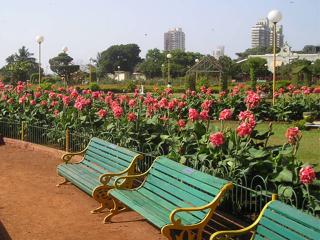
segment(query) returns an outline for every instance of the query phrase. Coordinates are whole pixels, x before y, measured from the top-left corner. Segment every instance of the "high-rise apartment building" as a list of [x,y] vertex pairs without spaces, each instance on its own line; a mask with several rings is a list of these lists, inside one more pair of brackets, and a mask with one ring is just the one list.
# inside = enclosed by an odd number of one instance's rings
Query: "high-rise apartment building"
[[[272,46],[273,42],[273,25],[269,21],[267,18],[259,20],[256,24],[256,25],[251,28],[251,44],[252,48],[259,47],[267,47]],[[277,47],[282,47],[284,42],[283,29],[282,25],[278,25],[280,26],[277,26],[277,38],[276,43],[277,41]]]
[[185,34],[182,30],[182,28],[175,28],[171,30],[168,30],[170,31],[164,33],[164,49],[165,51],[169,51],[177,49],[179,49],[183,51],[185,51]]
[[217,59],[218,59],[222,56],[224,56],[224,52],[225,48],[224,46],[218,46],[214,52],[213,50],[213,56]]

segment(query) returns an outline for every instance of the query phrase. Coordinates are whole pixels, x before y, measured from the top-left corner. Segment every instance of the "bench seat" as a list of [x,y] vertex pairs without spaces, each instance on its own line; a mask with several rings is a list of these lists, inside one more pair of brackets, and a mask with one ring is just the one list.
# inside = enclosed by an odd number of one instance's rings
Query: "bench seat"
[[[171,160],[163,156],[156,159],[148,171],[144,174],[128,176],[123,176],[116,179],[115,184],[115,188],[109,191],[108,195],[112,197],[114,201],[114,206],[109,215],[105,217],[105,222],[111,221],[111,217],[126,209],[132,209],[144,217],[155,226],[161,229],[161,232],[170,239],[187,235],[190,240],[192,235],[196,235],[201,239],[203,229],[211,217],[226,191],[232,188],[232,184],[225,180],[208,175],[185,166]],[[121,184],[124,180],[141,177],[146,176],[145,180],[140,187],[131,189],[126,188]],[[120,210],[120,206],[126,206]]]
[[259,240],[265,239],[276,240],[320,240],[320,219],[312,216],[284,203],[277,200],[273,200],[266,204],[266,205],[262,210],[259,216],[255,222],[249,226],[243,229],[217,232],[211,236],[210,240],[219,239],[226,239],[253,231],[252,239]]
[[[85,150],[79,153],[67,153],[62,158],[64,163],[58,165],[57,169],[58,175],[64,177],[64,182],[58,185],[70,182],[91,196],[101,204],[100,207],[93,211],[93,213],[101,211],[105,208],[109,207],[112,203],[110,198],[106,194],[113,186],[116,176],[124,176],[132,174],[135,172],[136,162],[142,158],[142,155],[125,148],[113,144],[98,138],[92,138]],[[72,163],[70,161],[72,156],[83,154],[83,158],[80,162]],[[131,183],[128,181],[122,184],[130,185]]]

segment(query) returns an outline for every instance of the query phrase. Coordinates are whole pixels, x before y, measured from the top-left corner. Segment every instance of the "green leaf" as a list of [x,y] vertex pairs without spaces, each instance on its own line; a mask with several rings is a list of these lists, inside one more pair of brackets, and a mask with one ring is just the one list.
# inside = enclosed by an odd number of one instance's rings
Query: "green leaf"
[[284,167],[283,170],[278,173],[276,178],[274,178],[274,181],[281,182],[292,182],[293,180],[293,172],[288,169],[286,168],[288,167]]

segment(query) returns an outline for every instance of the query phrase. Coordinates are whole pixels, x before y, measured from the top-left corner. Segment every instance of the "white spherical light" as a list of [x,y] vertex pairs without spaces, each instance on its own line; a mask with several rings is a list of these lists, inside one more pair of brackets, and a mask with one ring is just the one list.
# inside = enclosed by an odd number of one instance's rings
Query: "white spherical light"
[[195,63],[198,63],[199,61],[199,59],[195,59]]
[[280,11],[278,10],[273,10],[268,13],[268,17],[269,21],[271,21],[273,23],[277,23],[282,19],[282,15]]
[[65,54],[68,50],[68,47],[66,46],[65,45],[62,49],[62,50]]
[[172,56],[169,52],[166,57],[169,59],[173,57]]
[[44,41],[44,37],[40,35],[36,36],[36,42],[40,44],[41,43]]

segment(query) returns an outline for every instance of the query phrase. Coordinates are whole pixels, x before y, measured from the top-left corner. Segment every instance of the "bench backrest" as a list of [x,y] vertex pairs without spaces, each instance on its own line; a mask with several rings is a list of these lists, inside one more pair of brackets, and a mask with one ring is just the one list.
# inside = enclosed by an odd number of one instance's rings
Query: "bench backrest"
[[[228,182],[226,180],[220,179],[185,166],[171,160],[162,156],[155,160],[151,168],[143,187],[160,196],[165,201],[171,202],[178,207],[188,207],[201,206],[210,203],[216,195],[220,192],[222,187]],[[203,215],[200,211],[198,214]]]
[[132,162],[132,160],[141,155],[137,153],[125,148],[118,146],[106,141],[102,140],[98,138],[92,138],[89,143],[83,159],[82,164],[86,164],[89,167],[97,171],[102,173],[106,173],[106,171],[111,172],[116,172],[114,173],[120,172],[128,168]]
[[281,240],[285,239],[304,240],[310,239],[319,240],[320,238],[320,220],[297,209],[279,201],[272,201],[265,210],[260,220],[253,239],[264,239]]

